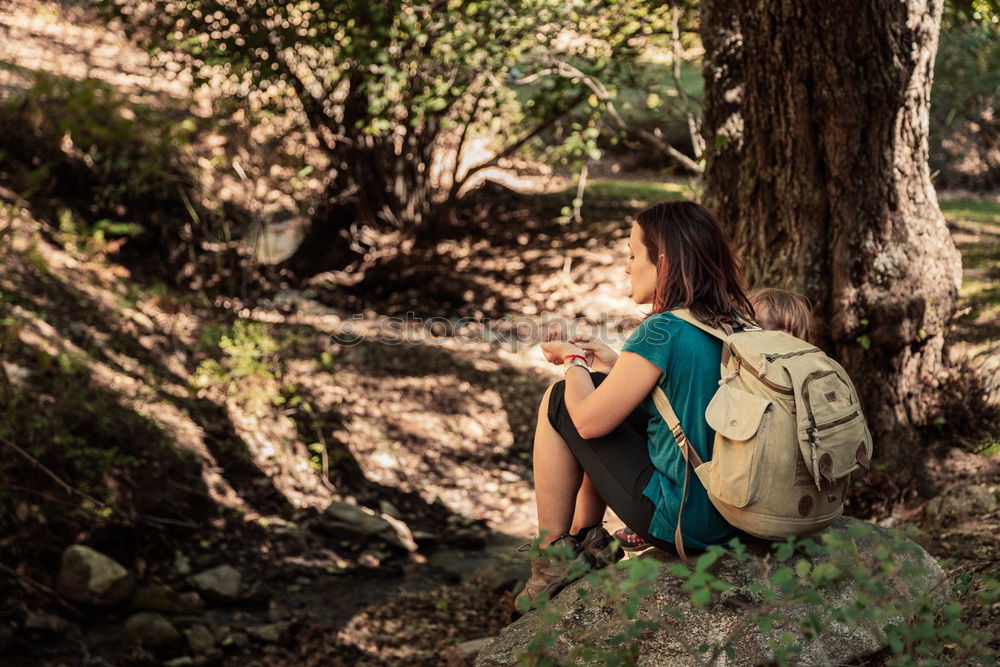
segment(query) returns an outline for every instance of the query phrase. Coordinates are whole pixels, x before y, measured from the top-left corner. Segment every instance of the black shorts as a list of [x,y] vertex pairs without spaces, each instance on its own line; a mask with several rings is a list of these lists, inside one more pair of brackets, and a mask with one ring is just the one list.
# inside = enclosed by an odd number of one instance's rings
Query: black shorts
[[[604,501],[624,523],[648,542],[658,547],[673,551],[673,545],[650,535],[649,528],[655,509],[653,502],[642,494],[655,470],[648,452],[647,433],[649,415],[640,405],[613,431],[603,436],[590,439],[582,438],[573,423],[565,404],[565,381],[560,381],[552,386],[548,408],[548,420],[564,440]],[[604,373],[590,370],[595,388],[608,376]]]

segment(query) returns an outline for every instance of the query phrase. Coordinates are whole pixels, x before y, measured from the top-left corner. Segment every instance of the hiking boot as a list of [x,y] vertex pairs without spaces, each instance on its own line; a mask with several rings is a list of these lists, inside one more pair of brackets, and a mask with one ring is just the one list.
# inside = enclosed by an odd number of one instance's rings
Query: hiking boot
[[620,561],[624,556],[624,552],[621,547],[602,525],[597,525],[578,533],[578,539],[582,547],[594,557],[598,568],[602,568]]
[[[595,559],[572,535],[565,534],[540,551],[541,555],[531,560],[531,574],[523,589],[515,599],[515,608],[520,610],[523,600],[528,600],[528,604],[532,606],[543,593],[548,593],[549,600],[570,583],[580,577],[595,566]],[[552,558],[545,556],[545,552],[560,547],[569,552],[568,557],[560,558]]]

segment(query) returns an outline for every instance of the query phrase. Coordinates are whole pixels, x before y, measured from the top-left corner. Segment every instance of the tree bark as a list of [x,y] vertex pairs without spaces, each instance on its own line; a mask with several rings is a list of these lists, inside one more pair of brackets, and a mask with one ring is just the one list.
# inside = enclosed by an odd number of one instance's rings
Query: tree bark
[[928,107],[942,5],[941,0],[802,2],[788,0],[702,0],[702,26],[705,49],[707,164],[705,183],[707,203],[729,228],[753,285],[795,288],[813,301],[822,343],[845,365],[857,385],[883,461],[916,462],[920,459],[907,455],[935,402],[937,378],[943,369],[944,332],[954,311],[962,264],[938,207],[927,164]]

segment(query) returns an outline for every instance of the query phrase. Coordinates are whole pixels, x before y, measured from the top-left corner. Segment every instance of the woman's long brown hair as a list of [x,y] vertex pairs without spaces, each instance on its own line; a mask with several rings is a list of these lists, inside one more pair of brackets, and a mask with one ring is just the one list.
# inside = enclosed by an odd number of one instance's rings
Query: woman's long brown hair
[[636,218],[650,259],[656,266],[657,277],[652,314],[686,306],[697,319],[713,327],[738,324],[740,319],[753,321],[754,309],[746,294],[746,283],[730,242],[713,215],[701,205],[688,201],[659,203],[640,212]]

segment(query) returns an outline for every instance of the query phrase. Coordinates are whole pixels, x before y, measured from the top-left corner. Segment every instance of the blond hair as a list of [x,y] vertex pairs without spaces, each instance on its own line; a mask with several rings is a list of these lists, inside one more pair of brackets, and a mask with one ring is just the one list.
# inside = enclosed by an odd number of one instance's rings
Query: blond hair
[[759,288],[751,291],[748,296],[755,310],[757,323],[765,330],[782,330],[800,339],[808,340],[812,333],[811,304],[805,296],[795,291],[773,288]]

